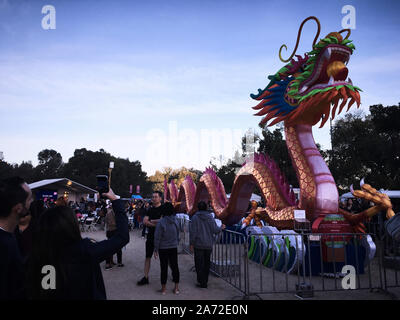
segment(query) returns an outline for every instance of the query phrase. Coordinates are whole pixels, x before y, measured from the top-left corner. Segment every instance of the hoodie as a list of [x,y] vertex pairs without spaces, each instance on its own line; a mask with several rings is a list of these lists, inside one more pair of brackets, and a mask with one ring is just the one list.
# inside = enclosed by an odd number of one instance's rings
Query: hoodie
[[156,252],[160,249],[169,249],[178,247],[179,240],[179,236],[180,228],[177,220],[175,214],[170,216],[165,216],[157,223],[155,231],[154,240],[154,246]]
[[212,249],[214,237],[214,235],[219,233],[222,230],[217,225],[214,219],[210,213],[206,211],[198,211],[192,218],[189,226],[190,240],[190,245],[192,245],[196,248],[201,249]]

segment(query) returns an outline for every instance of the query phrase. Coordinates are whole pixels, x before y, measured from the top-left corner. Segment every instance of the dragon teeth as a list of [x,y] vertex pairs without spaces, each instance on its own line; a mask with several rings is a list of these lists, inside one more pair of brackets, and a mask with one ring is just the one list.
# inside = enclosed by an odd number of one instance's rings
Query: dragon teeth
[[329,60],[331,55],[331,50],[332,52],[331,48],[327,48],[324,52],[323,57],[324,59]]
[[301,93],[305,92],[308,88],[308,86],[303,86],[303,88],[298,92]]

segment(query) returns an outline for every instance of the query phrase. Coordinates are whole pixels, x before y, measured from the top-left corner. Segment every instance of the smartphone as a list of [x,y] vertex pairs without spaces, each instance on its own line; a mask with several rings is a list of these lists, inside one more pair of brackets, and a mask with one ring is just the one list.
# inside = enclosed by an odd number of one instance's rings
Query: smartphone
[[108,193],[109,189],[108,175],[97,175],[96,177],[97,181],[97,185],[96,189],[99,193],[101,198],[105,198],[101,195],[104,193]]

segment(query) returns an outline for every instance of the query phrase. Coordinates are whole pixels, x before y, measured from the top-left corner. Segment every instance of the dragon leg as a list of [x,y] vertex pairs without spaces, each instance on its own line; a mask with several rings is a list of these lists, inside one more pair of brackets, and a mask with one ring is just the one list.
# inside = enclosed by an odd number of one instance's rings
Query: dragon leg
[[363,222],[367,221],[380,212],[386,211],[386,217],[389,219],[395,215],[392,206],[390,199],[387,195],[378,191],[374,188],[368,184],[364,184],[363,179],[360,184],[362,190],[354,190],[352,186],[350,188],[353,195],[357,198],[368,200],[373,202],[376,205],[357,214],[353,214],[346,211],[340,208],[340,212],[344,215],[345,219],[348,220],[355,230],[357,232],[365,232],[365,227]]

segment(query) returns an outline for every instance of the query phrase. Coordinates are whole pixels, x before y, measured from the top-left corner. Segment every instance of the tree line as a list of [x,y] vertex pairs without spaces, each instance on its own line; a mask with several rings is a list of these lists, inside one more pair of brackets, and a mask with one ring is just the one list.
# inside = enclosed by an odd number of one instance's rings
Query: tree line
[[74,150],[74,155],[64,164],[61,154],[55,150],[47,149],[40,151],[38,155],[38,164],[35,168],[30,162],[23,162],[19,165],[0,161],[0,177],[3,178],[14,175],[21,176],[29,183],[45,179],[62,178],[67,178],[92,188],[97,186],[96,175],[101,174],[108,175],[109,162],[114,161],[114,168],[112,172],[111,184],[111,188],[123,197],[129,197],[130,193],[129,186],[133,184],[133,194],[136,190],[136,185],[140,185],[140,193],[144,195],[150,194],[152,189],[152,183],[148,180],[147,173],[143,171],[139,161],[131,161],[127,159],[118,158],[114,156],[102,149],[98,151],[91,151],[84,148]]

